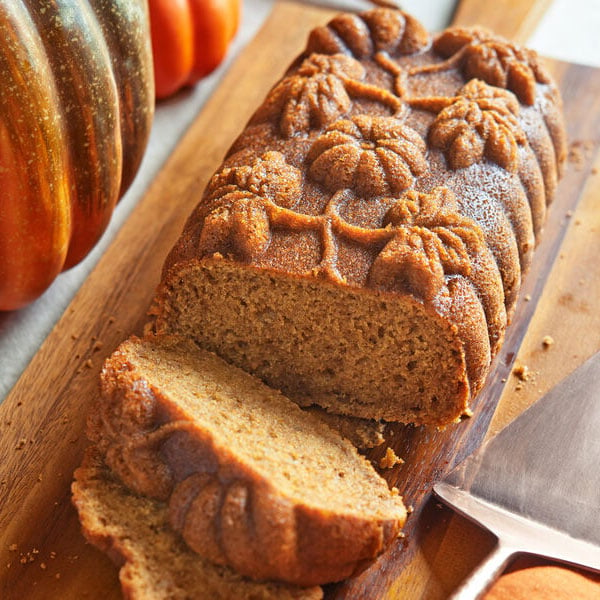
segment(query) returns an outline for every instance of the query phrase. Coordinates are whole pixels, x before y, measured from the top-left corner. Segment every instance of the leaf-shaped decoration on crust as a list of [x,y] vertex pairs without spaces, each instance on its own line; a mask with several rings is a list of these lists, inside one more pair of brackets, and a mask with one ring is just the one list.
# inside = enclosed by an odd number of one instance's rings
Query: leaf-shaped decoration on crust
[[483,233],[476,222],[459,214],[455,195],[448,188],[438,187],[427,194],[411,190],[403,195],[389,210],[383,224],[393,231],[393,235],[374,261],[369,274],[369,285],[384,290],[401,290],[409,292],[424,300],[432,300],[444,286],[446,275],[469,275],[471,271],[471,258],[485,245]]
[[379,52],[384,52],[392,56],[403,56],[423,51],[430,46],[431,40],[429,33],[415,18],[401,11],[388,8],[377,8],[357,14],[343,14],[332,19],[327,26],[317,28],[311,32],[306,51],[327,54],[345,53],[360,58],[371,57]]
[[266,206],[267,202],[287,208],[293,206],[301,194],[302,176],[299,170],[288,164],[279,152],[267,152],[250,166],[228,167],[214,175],[207,189],[207,199],[213,208],[205,217],[199,239],[199,250],[204,256],[218,252],[225,254],[232,254],[241,259],[249,261],[263,253],[270,242],[270,223]]
[[534,105],[536,93],[536,83],[549,84],[550,77],[542,66],[535,51],[514,45],[484,29],[476,28],[451,28],[442,33],[434,42],[433,47],[437,53],[454,61],[458,60],[467,78],[479,78],[494,86],[506,88],[514,92],[522,103],[529,105]]
[[268,216],[261,199],[243,192],[231,192],[232,205],[228,206],[221,206],[210,212],[205,219],[199,241],[199,251],[204,255],[210,255],[218,252],[222,254],[232,254],[242,260],[249,261],[263,253],[266,249],[270,240],[270,226]]
[[276,118],[281,132],[286,138],[313,129],[322,129],[349,111],[351,104],[351,100],[345,85],[347,81],[361,81],[365,75],[365,68],[356,60],[342,54],[332,56],[314,54],[305,60],[294,74],[284,78],[269,94],[264,104],[254,116],[252,121],[261,121]]
[[358,115],[351,119],[338,121],[316,140],[309,151],[307,158],[310,176],[331,191],[352,187],[359,195],[366,197],[389,195],[395,196],[411,186],[415,178],[427,170],[427,162],[425,156],[426,144],[418,133],[401,121],[392,117],[381,117],[365,115]]
[[518,103],[511,93],[488,85],[478,80],[472,80],[460,90],[459,95],[447,106],[440,111],[429,129],[429,140],[432,146],[443,150],[451,169],[465,168],[486,158],[511,171],[517,171],[519,158],[518,147],[527,143],[527,139],[515,116],[519,109]]

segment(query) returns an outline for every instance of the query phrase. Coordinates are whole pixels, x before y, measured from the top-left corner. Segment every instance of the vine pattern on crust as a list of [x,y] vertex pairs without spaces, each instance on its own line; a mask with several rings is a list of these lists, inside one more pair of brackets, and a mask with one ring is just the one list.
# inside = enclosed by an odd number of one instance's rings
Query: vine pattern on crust
[[350,111],[353,98],[361,98],[375,101],[388,108],[392,115],[399,113],[403,107],[402,101],[394,94],[383,88],[364,82],[365,69],[359,61],[343,54],[331,55],[313,54],[304,60],[298,69],[275,86],[268,96],[263,106],[254,116],[253,121],[258,122],[276,119],[281,133],[284,137],[289,138],[299,134],[306,134],[312,130],[321,130]]
[[448,59],[443,62],[410,69],[410,75],[436,72],[459,67],[467,79],[478,78],[493,86],[505,88],[515,93],[519,100],[528,106],[535,103],[537,83],[546,84],[550,83],[550,77],[540,63],[536,52],[510,43],[481,28],[451,28],[443,32],[433,43],[434,50],[441,56]]
[[[275,204],[273,200],[266,197],[252,196],[255,207],[265,217],[266,229],[254,250],[265,251],[261,241],[270,237],[269,227],[283,228],[290,232],[312,230],[320,236],[322,249],[320,263],[310,270],[310,275],[339,283],[346,281],[337,264],[338,240],[343,240],[378,252],[371,266],[366,285],[381,289],[395,289],[412,293],[423,300],[432,300],[442,290],[447,275],[471,275],[471,257],[484,246],[483,234],[479,226],[472,220],[459,214],[457,201],[453,193],[445,187],[437,187],[428,194],[411,190],[383,200],[390,208],[380,226],[371,228],[354,225],[345,220],[339,211],[349,192],[345,189],[334,192],[321,215],[308,215]],[[253,229],[239,225],[237,219],[254,221],[252,215],[241,214],[248,206],[247,190],[228,191],[217,201],[220,205],[206,216],[200,238],[201,252],[205,255],[212,253],[226,254],[233,248],[246,248],[256,243]],[[229,186],[220,186],[215,190],[228,190]],[[215,181],[221,180],[221,175],[217,175]],[[219,235],[224,230],[228,236]]]

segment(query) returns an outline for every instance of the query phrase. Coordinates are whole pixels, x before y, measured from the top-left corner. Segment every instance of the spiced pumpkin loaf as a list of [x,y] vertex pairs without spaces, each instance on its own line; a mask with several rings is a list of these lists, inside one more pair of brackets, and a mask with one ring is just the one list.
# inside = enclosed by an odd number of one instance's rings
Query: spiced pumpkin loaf
[[304,404],[316,403],[336,413],[386,420],[442,425],[459,418],[483,383],[501,343],[535,245],[565,157],[565,136],[558,90],[535,54],[480,28],[450,28],[433,38],[415,19],[396,9],[376,9],[358,14],[343,14],[310,34],[307,47],[264,100],[212,178],[168,258],[153,309],[156,331],[186,336]]
[[89,542],[107,554],[120,567],[119,576],[124,596],[128,600],[319,600],[324,596],[320,587],[303,588],[270,582],[260,583],[245,578],[229,568],[217,565],[199,556],[189,549],[168,523],[168,508],[164,503],[136,494],[124,486],[106,466],[95,448],[90,447],[81,466],[76,472],[72,487],[74,504],[79,514],[84,534]]
[[141,339],[133,337],[122,344],[106,362],[101,375],[101,399],[89,418],[88,435],[112,471],[134,492],[168,503],[170,524],[199,555],[254,579],[283,581],[306,587],[345,579],[383,552],[396,537],[407,516],[401,498],[376,472],[369,461],[358,453],[353,445],[320,420],[257,379],[184,338],[153,336]]

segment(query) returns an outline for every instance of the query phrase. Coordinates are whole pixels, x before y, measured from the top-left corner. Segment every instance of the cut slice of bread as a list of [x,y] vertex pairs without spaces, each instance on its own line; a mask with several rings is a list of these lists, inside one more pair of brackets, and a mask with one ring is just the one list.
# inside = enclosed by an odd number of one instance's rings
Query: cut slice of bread
[[213,564],[190,550],[168,524],[168,509],[165,504],[136,494],[127,489],[103,463],[97,450],[92,447],[88,449],[83,465],[75,472],[75,480],[72,486],[74,504],[78,512],[84,534],[88,541],[107,554],[120,568],[119,576],[125,598],[132,600],[320,600],[323,592],[320,587],[301,588],[284,584],[255,582],[241,576],[229,568]]
[[106,458],[107,465],[134,491],[169,503],[171,525],[197,553],[217,563],[227,565],[254,579],[284,581],[304,586],[321,584],[347,578],[383,552],[395,539],[407,515],[398,491],[391,489],[353,445],[318,419],[258,380],[183,338],[160,337],[132,338],[122,344],[106,362],[101,378],[102,399],[90,418],[88,434]]

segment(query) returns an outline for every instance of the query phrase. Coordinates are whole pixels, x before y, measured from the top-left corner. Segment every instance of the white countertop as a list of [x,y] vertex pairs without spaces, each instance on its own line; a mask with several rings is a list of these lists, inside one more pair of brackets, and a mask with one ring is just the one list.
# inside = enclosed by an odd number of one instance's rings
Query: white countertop
[[[241,27],[227,59],[219,70],[194,88],[158,106],[148,148],[136,180],[115,211],[110,226],[97,246],[81,264],[60,276],[41,298],[26,308],[16,312],[0,313],[0,401],[5,397],[56,322],[60,317],[131,211],[142,197],[154,177],[206,100],[218,84],[228,65],[255,34],[269,13],[274,0],[244,0],[244,14]],[[554,0],[528,44],[542,54],[551,57],[600,67],[600,42],[597,35],[600,30],[600,0]],[[431,30],[443,29],[451,19],[455,0],[403,0],[402,6],[421,20]],[[358,0],[323,0],[321,4],[343,8],[363,9],[369,4]]]

